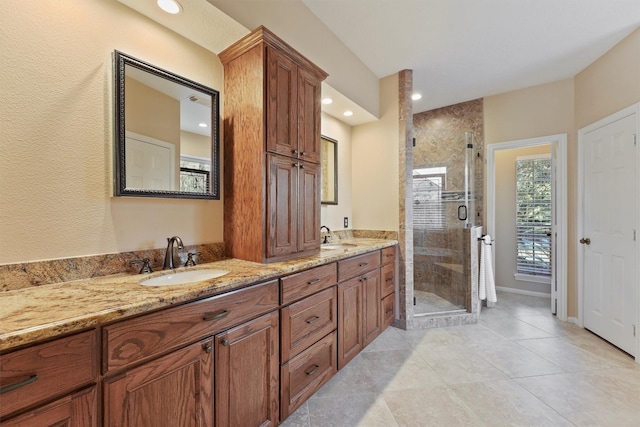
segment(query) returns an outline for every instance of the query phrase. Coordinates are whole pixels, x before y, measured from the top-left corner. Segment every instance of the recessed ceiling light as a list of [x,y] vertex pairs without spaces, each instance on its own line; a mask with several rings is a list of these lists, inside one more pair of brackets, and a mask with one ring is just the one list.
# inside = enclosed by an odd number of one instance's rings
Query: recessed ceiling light
[[328,105],[333,103],[333,100],[330,98],[327,97],[322,99],[322,104]]
[[175,0],[157,0],[157,3],[160,8],[164,11],[171,14],[177,14],[181,12],[182,8],[180,4]]
[[205,123],[199,123],[198,126],[204,128],[208,127],[209,126]]
[[344,112],[343,115],[347,117],[352,116],[354,113],[352,111],[348,110]]
[[413,101],[417,100],[420,100],[422,97],[422,95],[418,93],[414,93],[414,95],[413,93],[411,97]]

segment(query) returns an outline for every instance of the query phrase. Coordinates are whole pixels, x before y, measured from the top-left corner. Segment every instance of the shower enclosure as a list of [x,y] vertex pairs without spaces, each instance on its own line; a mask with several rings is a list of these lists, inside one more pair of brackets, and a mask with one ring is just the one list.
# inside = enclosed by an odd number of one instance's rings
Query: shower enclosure
[[470,265],[471,229],[478,221],[479,212],[476,195],[476,169],[480,169],[479,151],[474,145],[474,134],[470,132],[449,132],[445,138],[417,142],[413,150],[414,163],[413,174],[413,231],[414,253],[414,316],[428,316],[471,311],[471,269]]

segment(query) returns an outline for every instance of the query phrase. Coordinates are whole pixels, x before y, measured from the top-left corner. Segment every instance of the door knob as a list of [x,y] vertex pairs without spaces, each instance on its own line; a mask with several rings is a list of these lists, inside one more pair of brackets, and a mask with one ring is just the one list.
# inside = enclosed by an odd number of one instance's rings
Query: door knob
[[582,244],[590,245],[591,241],[591,239],[589,238],[581,238],[580,241],[581,245]]

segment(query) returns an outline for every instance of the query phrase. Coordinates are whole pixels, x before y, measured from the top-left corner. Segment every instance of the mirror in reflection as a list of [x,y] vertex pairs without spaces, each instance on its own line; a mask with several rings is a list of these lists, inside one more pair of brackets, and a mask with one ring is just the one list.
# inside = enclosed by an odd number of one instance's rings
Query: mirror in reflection
[[116,103],[116,131],[115,192],[117,196],[132,196],[219,199],[219,178],[218,127],[219,93],[215,90],[116,51],[115,55],[117,96]]
[[338,204],[337,167],[338,167],[337,156],[337,141],[326,136],[321,136],[321,204]]

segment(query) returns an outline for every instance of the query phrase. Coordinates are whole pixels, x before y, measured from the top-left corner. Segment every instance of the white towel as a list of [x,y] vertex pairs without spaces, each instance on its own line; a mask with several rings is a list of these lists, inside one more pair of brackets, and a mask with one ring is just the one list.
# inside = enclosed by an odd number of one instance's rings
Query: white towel
[[497,297],[495,287],[495,282],[492,264],[492,249],[491,238],[489,235],[485,235],[482,240],[481,249],[480,269],[479,278],[479,299],[482,300],[487,299],[488,302],[497,302]]

